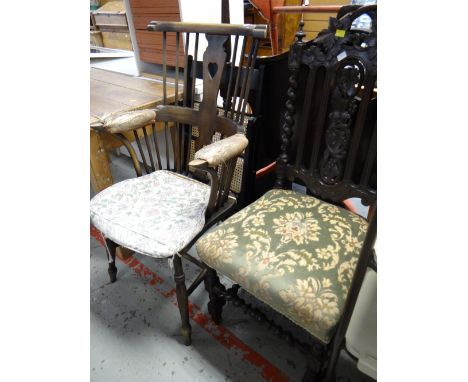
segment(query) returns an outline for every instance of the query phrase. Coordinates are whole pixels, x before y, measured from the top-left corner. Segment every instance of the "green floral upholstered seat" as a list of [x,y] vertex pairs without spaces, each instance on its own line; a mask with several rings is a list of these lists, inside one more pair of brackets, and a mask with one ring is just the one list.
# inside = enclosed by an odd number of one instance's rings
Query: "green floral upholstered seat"
[[358,257],[367,229],[367,222],[359,216],[346,210],[327,203],[313,197],[288,190],[271,190],[255,202],[237,213],[201,238],[197,244],[197,251],[202,260],[209,266],[230,278],[256,297],[269,305],[324,342],[329,342],[342,313]]

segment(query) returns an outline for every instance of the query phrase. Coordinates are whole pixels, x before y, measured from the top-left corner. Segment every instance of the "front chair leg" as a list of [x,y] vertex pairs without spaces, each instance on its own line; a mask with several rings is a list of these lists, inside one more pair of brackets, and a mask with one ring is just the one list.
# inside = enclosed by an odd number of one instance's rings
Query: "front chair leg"
[[108,271],[110,278],[111,283],[113,283],[116,281],[117,269],[115,263],[116,256],[117,244],[112,241],[108,239],[106,239],[106,245],[108,261],[109,262]]
[[174,268],[174,279],[176,283],[176,293],[181,320],[182,324],[181,329],[181,333],[184,338],[185,345],[189,346],[191,343],[191,327],[189,321],[188,296],[186,287],[185,282],[185,275],[183,271],[181,258],[179,255],[175,255],[173,260]]
[[319,360],[315,359],[308,359],[307,362],[307,368],[305,373],[302,379],[302,382],[321,382],[322,380],[322,364]]
[[313,344],[308,355],[307,360],[307,368],[305,373],[302,379],[302,382],[324,382],[324,368],[326,365],[326,359],[329,353],[328,346],[324,346],[316,344]]
[[220,282],[216,272],[214,269],[208,268],[204,283],[205,283],[205,287],[209,295],[208,310],[210,314],[213,321],[218,325],[221,323],[222,317],[222,309],[226,302],[227,301],[216,293],[216,289],[221,290],[225,290],[224,286]]

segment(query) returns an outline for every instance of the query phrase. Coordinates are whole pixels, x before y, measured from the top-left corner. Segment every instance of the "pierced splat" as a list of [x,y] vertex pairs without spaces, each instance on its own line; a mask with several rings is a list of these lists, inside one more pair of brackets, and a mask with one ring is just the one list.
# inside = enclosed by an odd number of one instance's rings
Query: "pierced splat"
[[207,48],[203,56],[203,99],[200,105],[199,125],[201,126],[200,135],[196,142],[196,151],[205,145],[210,144],[213,136],[216,117],[218,113],[217,104],[217,99],[223,70],[225,65],[226,53],[223,46],[228,37],[225,35],[212,35],[206,34],[206,38],[208,42]]
[[208,71],[210,75],[211,78],[213,79],[216,74],[218,69],[218,65],[216,63],[210,62],[208,65]]

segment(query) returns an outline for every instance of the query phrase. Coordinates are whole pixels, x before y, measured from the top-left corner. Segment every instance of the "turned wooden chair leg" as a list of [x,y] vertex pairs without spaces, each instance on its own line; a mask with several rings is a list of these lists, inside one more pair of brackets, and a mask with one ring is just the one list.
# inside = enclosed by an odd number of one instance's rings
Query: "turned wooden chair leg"
[[176,283],[176,293],[181,319],[181,333],[184,338],[185,345],[189,346],[191,343],[191,327],[189,321],[189,317],[188,298],[187,289],[185,283],[185,275],[183,271],[181,257],[177,255],[173,258],[174,270],[174,279]]
[[317,344],[313,344],[310,350],[307,360],[307,368],[305,373],[302,379],[302,382],[323,382],[324,380],[325,369],[327,357],[329,353],[329,349],[328,346],[322,346]]
[[209,295],[208,310],[210,314],[212,319],[215,323],[219,325],[222,319],[222,309],[226,302],[226,300],[215,293],[215,289],[225,289],[223,285],[220,282],[216,272],[214,269],[209,268],[205,277],[205,287]]
[[327,351],[327,357],[326,362],[324,365],[324,375],[323,382],[331,382],[335,380],[335,374],[336,368],[341,350],[344,348],[344,342],[345,342],[344,338],[340,339],[335,338],[333,342],[328,346]]
[[111,283],[113,283],[116,281],[117,269],[115,264],[116,256],[117,244],[112,241],[108,239],[106,239],[106,245],[108,261],[109,265],[108,267],[108,271],[110,278]]

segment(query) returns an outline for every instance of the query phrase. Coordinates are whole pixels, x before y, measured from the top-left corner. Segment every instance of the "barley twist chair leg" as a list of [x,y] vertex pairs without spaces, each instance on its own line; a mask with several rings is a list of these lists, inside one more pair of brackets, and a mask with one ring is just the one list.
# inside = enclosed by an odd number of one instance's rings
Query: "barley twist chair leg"
[[113,283],[116,281],[117,269],[116,264],[115,266],[117,244],[112,241],[108,239],[106,239],[106,246],[108,258],[109,265],[108,266],[108,275],[109,273],[111,283]]
[[185,346],[191,345],[191,327],[189,321],[189,317],[188,298],[187,289],[185,283],[185,275],[183,271],[181,257],[177,255],[173,258],[174,268],[174,279],[176,283],[176,293],[181,320],[181,333],[184,339]]
[[223,285],[220,282],[216,272],[214,269],[209,268],[204,282],[205,283],[205,287],[209,295],[210,300],[208,304],[208,310],[210,314],[212,319],[215,323],[219,325],[222,319],[222,309],[226,302],[227,301],[216,293],[216,289],[221,290],[225,289]]

